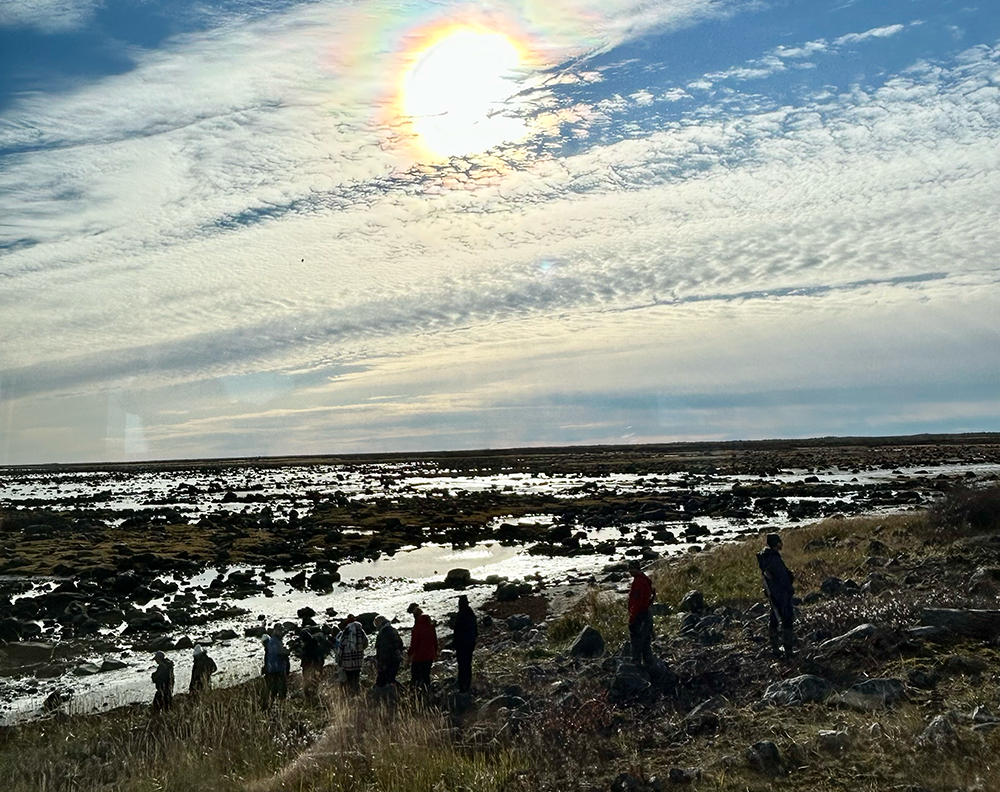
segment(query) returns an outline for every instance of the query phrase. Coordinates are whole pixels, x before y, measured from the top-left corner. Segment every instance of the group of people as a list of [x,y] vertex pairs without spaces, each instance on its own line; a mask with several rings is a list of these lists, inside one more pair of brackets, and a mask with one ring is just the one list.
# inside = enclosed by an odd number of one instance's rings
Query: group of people
[[[414,602],[406,610],[414,619],[409,645],[404,650],[404,643],[394,625],[382,615],[375,617],[374,663],[376,672],[374,688],[385,689],[395,685],[404,660],[409,662],[411,687],[427,690],[431,683],[431,670],[440,650],[434,621]],[[344,684],[350,690],[358,690],[369,638],[360,622],[351,614],[340,628],[310,624],[299,630],[296,651],[301,661],[303,692],[309,699],[317,696],[327,656],[333,654]],[[792,656],[794,652],[793,617],[794,576],[781,558],[782,542],[779,534],[768,534],[764,549],[756,555],[770,609],[768,634],[774,655]],[[651,606],[655,597],[655,587],[635,559],[629,565],[632,578],[627,604],[632,661],[650,667],[654,661],[652,652],[653,624]],[[283,625],[275,624],[263,637],[262,704],[266,709],[274,699],[287,697],[289,676],[291,669],[290,651],[283,641]],[[459,692],[470,693],[472,681],[472,660],[478,637],[478,621],[466,595],[458,597],[452,644],[456,654]],[[153,705],[155,711],[168,710],[172,702],[174,683],[173,662],[157,651],[153,657],[157,665],[152,677],[156,690]],[[194,695],[209,688],[216,664],[203,647],[196,644],[189,692]]]
[[[365,657],[370,641],[361,623],[351,613],[341,626],[317,625],[308,618],[289,646],[284,642],[285,630],[278,622],[262,637],[263,652],[261,698],[262,708],[268,708],[274,700],[287,698],[292,653],[301,660],[303,694],[309,698],[317,698],[327,658],[333,654],[341,681],[349,691],[359,690]],[[411,687],[427,690],[431,684],[431,669],[440,652],[435,622],[414,602],[406,610],[414,619],[409,645],[405,646],[395,626],[382,615],[375,618],[374,662],[376,673],[374,687],[384,689],[396,685],[398,672],[405,662],[409,662]],[[458,664],[458,688],[460,692],[470,693],[472,681],[472,658],[478,638],[478,621],[466,595],[458,597],[458,611],[455,622],[452,641]],[[151,677],[156,691],[153,703],[154,712],[170,709],[174,687],[174,664],[161,650],[153,654],[156,667]],[[210,687],[212,675],[218,667],[201,645],[195,645],[190,692],[196,694]]]
[[[773,533],[766,536],[766,547],[756,555],[764,589],[770,606],[768,634],[772,652],[777,657],[782,656],[782,647],[786,658],[794,655],[793,607],[794,587],[794,575],[786,566],[781,555],[783,544],[779,534]],[[655,596],[655,589],[649,577],[642,572],[640,562],[634,560],[628,563],[632,578],[627,604],[632,661],[649,667],[653,662],[652,648],[653,626],[651,606]]]

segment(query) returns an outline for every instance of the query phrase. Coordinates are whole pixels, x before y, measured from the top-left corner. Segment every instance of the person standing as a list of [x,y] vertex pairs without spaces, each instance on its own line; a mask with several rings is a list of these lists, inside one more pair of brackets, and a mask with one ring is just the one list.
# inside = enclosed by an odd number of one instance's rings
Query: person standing
[[769,636],[772,652],[776,657],[781,655],[779,644],[779,624],[780,626],[780,643],[784,645],[785,656],[790,657],[794,655],[794,644],[793,623],[794,613],[792,600],[794,593],[793,583],[794,575],[786,566],[781,555],[783,544],[779,534],[773,533],[767,536],[766,541],[767,547],[757,554],[757,561],[762,574],[763,586],[771,607],[769,619]]
[[641,663],[648,667],[652,665],[653,659],[651,647],[653,635],[653,621],[650,607],[655,596],[655,590],[649,577],[643,573],[638,559],[629,562],[629,569],[633,577],[628,599],[629,628],[632,658],[635,663]]
[[194,695],[211,688],[211,676],[218,669],[215,662],[201,645],[195,645],[193,653],[193,665],[188,694]]
[[308,627],[304,627],[300,632],[300,655],[302,670],[303,693],[308,698],[313,699],[317,698],[326,657],[329,652],[329,644],[324,633],[320,631],[315,632]]
[[375,643],[376,676],[375,687],[382,688],[396,684],[396,677],[404,655],[404,646],[398,632],[384,616],[378,615],[373,623],[378,630]]
[[287,683],[290,670],[290,664],[289,653],[282,641],[283,629],[277,622],[263,641],[264,649],[264,660],[262,671],[265,681],[262,702],[263,709],[267,709],[275,698],[287,698]]
[[407,610],[414,616],[414,625],[407,653],[411,666],[411,686],[427,689],[430,687],[432,666],[438,655],[438,644],[435,627],[429,616],[423,613],[421,609],[415,604],[411,604]]
[[356,619],[354,615],[348,615],[346,624],[339,637],[339,644],[337,652],[338,663],[345,673],[347,686],[353,690],[358,690],[365,649],[368,645],[368,639],[361,625]]
[[172,661],[166,658],[162,651],[157,651],[154,655],[154,660],[157,665],[151,676],[152,681],[155,687],[155,693],[152,705],[154,713],[163,712],[170,710],[172,702],[174,683],[174,665]]
[[464,693],[470,692],[472,679],[472,659],[478,636],[478,625],[476,616],[469,604],[467,595],[461,595],[458,599],[458,611],[453,636],[453,645],[456,652],[458,667],[458,691]]

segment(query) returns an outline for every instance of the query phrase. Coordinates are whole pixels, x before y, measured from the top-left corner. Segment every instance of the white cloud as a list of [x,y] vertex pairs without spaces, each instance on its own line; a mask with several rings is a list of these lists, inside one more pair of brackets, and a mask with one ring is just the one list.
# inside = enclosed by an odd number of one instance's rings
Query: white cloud
[[853,44],[873,38],[887,38],[895,35],[905,29],[906,25],[900,24],[891,25],[875,28],[859,33],[852,33],[841,36],[834,40],[834,45],[841,46],[848,44]]
[[103,0],[0,0],[0,28],[33,28],[41,32],[53,34],[65,33],[80,29],[89,23],[97,9],[104,5]]

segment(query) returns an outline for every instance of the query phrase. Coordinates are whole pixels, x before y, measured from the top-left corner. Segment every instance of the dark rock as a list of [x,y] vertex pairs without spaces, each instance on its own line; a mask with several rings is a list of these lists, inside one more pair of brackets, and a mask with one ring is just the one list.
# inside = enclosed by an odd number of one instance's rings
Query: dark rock
[[860,625],[841,635],[823,642],[818,648],[821,654],[830,654],[842,651],[852,651],[870,644],[879,634],[878,628],[873,624],[868,623]]
[[597,657],[603,654],[605,650],[605,642],[603,637],[599,631],[590,626],[585,626],[570,648],[570,656],[593,657]]
[[930,690],[934,689],[941,678],[935,673],[920,669],[914,669],[909,672],[908,677],[908,684],[919,689]]
[[941,675],[954,676],[976,676],[985,673],[989,667],[987,661],[977,657],[958,655],[951,655],[938,664],[936,671]]
[[445,585],[450,588],[459,589],[463,589],[471,583],[471,573],[468,569],[460,568],[456,568],[448,571],[445,577]]
[[701,768],[670,768],[668,772],[668,780],[671,784],[678,785],[682,785],[693,784],[701,779],[703,772]]
[[824,678],[812,675],[803,675],[774,683],[767,688],[762,700],[764,704],[775,706],[792,706],[810,703],[822,703],[832,694],[833,690],[831,683]]
[[609,697],[613,703],[620,704],[633,701],[648,695],[652,686],[647,672],[643,669],[630,663],[621,663],[618,667],[612,680],[609,691]]
[[516,631],[533,626],[533,621],[530,616],[523,614],[513,614],[506,619],[506,623],[509,630]]
[[231,640],[240,636],[234,630],[226,628],[213,632],[212,637],[214,641],[220,641]]
[[497,586],[494,596],[499,601],[512,601],[521,597],[530,595],[532,591],[532,585],[525,582],[501,582]]
[[184,650],[193,648],[194,643],[190,637],[185,635],[178,639],[174,646],[174,649],[179,650]]
[[822,592],[830,596],[837,596],[843,592],[843,581],[836,577],[831,576],[825,579],[821,584],[820,588]]
[[749,747],[746,752],[746,758],[751,768],[760,773],[771,776],[780,775],[783,771],[782,761],[777,747],[772,741],[760,741]]
[[691,590],[686,593],[680,602],[679,609],[682,612],[700,614],[705,611],[705,602],[703,593],[699,590]]
[[102,662],[100,671],[105,672],[122,669],[128,667],[128,664],[120,660],[109,658],[105,658]]
[[310,589],[318,591],[327,591],[331,589],[335,583],[340,582],[341,576],[339,572],[318,571],[309,576],[308,584]]

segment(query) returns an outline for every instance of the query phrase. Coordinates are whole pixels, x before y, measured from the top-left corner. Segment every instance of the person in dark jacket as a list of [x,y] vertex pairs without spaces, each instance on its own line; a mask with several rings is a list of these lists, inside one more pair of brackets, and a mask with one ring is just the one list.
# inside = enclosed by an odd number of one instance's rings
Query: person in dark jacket
[[193,665],[188,694],[195,695],[211,688],[211,676],[217,669],[217,665],[201,645],[195,645],[193,655]]
[[456,652],[458,667],[458,691],[465,693],[471,691],[472,673],[472,659],[478,636],[478,625],[476,616],[469,604],[467,595],[461,595],[458,600],[458,613],[453,634],[453,646]]
[[151,676],[156,691],[154,697],[152,707],[154,712],[164,712],[170,709],[172,702],[174,683],[174,665],[172,661],[166,658],[162,651],[157,651],[154,655],[154,659],[157,665]]
[[792,656],[794,652],[793,615],[793,574],[786,566],[781,556],[782,542],[779,534],[769,534],[766,539],[767,547],[757,554],[757,561],[762,574],[764,588],[771,607],[769,622],[769,637],[773,654],[780,657],[779,640],[779,623],[780,625],[780,643],[783,644],[786,656]]
[[639,561],[634,560],[629,563],[629,569],[633,577],[628,600],[629,628],[632,658],[635,663],[642,663],[648,667],[652,666],[653,658],[651,646],[653,635],[653,621],[650,607],[655,596],[655,590],[649,577],[642,572]]
[[414,616],[414,625],[407,654],[411,664],[411,686],[427,689],[430,687],[432,666],[438,655],[438,644],[435,627],[429,616],[423,613],[417,604],[411,604],[408,608],[408,612]]
[[289,653],[282,640],[283,630],[281,624],[275,624],[269,634],[263,638],[264,660],[262,671],[265,683],[262,695],[262,708],[267,709],[276,697],[283,699],[287,697],[287,684],[290,667]]
[[312,699],[317,698],[325,660],[330,650],[330,646],[326,636],[323,632],[305,627],[299,633],[300,644],[299,655],[301,660],[303,692],[306,697]]
[[382,688],[396,684],[396,677],[404,656],[404,648],[402,640],[394,626],[382,615],[376,617],[374,625],[378,631],[376,636],[375,643],[376,678],[375,687]]

